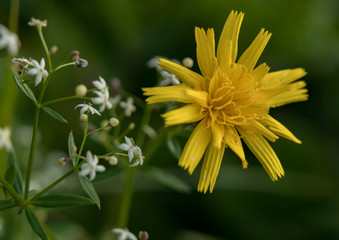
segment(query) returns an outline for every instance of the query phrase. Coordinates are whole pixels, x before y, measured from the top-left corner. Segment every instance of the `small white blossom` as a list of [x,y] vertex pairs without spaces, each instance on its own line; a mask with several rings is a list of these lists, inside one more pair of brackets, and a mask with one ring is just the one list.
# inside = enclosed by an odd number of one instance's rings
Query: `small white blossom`
[[47,70],[44,69],[45,65],[45,61],[44,58],[42,58],[40,64],[35,60],[33,58],[31,61],[32,65],[33,63],[33,68],[31,68],[28,72],[27,70],[27,74],[32,75],[36,75],[35,83],[35,87],[36,86],[41,82],[42,78],[46,78],[48,75],[48,74]]
[[93,154],[89,151],[87,151],[86,156],[86,158],[87,162],[82,165],[80,170],[79,175],[83,176],[90,175],[90,180],[93,181],[96,175],[96,172],[103,172],[106,170],[104,166],[102,165],[98,165],[99,160],[98,159],[96,155],[91,155]]
[[175,85],[177,85],[181,83],[177,77],[177,76],[173,74],[166,71],[161,71],[160,74],[162,75],[163,79],[160,83],[160,86]]
[[99,75],[99,80],[96,80],[92,82],[93,84],[99,91],[104,92],[108,90],[108,87],[106,81],[100,76]]
[[94,108],[89,104],[78,104],[75,108],[75,109],[79,107],[81,107],[80,114],[81,115],[85,113],[87,111],[91,112],[92,114],[96,114],[100,116],[102,115]]
[[7,151],[11,151],[12,149],[12,143],[10,139],[11,133],[11,129],[7,126],[3,128],[0,128],[0,149],[4,148]]
[[35,19],[33,16],[30,21],[28,23],[29,26],[45,27],[47,27],[47,20],[45,20]]
[[136,111],[136,108],[133,103],[134,101],[132,97],[128,97],[127,100],[128,101],[122,101],[119,103],[120,107],[124,109],[125,110],[125,114],[127,117],[131,116],[132,112]]
[[97,91],[92,92],[98,96],[90,100],[95,104],[100,105],[99,111],[102,112],[106,109],[104,108],[110,109],[112,108],[112,104],[109,100],[109,94],[108,90],[103,91],[105,92]]
[[132,143],[131,139],[126,136],[125,137],[125,143],[120,144],[118,147],[120,149],[127,152],[128,154],[129,162],[131,162],[132,161],[135,156],[136,158],[136,159],[134,163],[130,165],[131,167],[144,164],[143,163],[143,157],[141,149],[137,146]]
[[137,237],[132,233],[127,230],[119,228],[115,228],[111,230],[113,231],[112,232],[118,235],[119,235],[118,240],[137,240]]
[[14,56],[17,55],[18,52],[20,47],[20,42],[17,35],[15,33],[11,32],[4,26],[0,24],[0,50],[4,48],[6,48],[10,55]]

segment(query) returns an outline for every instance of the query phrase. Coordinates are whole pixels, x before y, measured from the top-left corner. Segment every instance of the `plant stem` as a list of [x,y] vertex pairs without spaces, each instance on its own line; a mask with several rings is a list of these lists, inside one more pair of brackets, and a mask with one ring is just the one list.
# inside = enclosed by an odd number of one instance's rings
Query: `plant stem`
[[90,98],[88,97],[82,97],[75,95],[73,96],[64,97],[52,100],[42,103],[43,106],[44,104],[44,106],[59,102],[60,102],[73,99],[79,99],[90,100]]
[[52,67],[52,64],[50,55],[49,50],[48,48],[42,32],[42,26],[41,26],[37,27],[37,28],[39,35],[40,38],[44,49],[47,57],[49,68],[49,72],[52,73],[54,71]]
[[16,201],[20,204],[22,201],[22,200],[18,194],[10,184],[2,177],[0,177],[0,182],[6,189]]
[[75,166],[77,166],[78,165],[79,159],[82,153],[83,149],[84,146],[88,135],[87,130],[88,124],[87,120],[84,124],[84,136],[79,150],[78,155],[77,159],[76,157]]
[[135,172],[134,168],[128,168],[127,177],[126,181],[122,195],[119,217],[117,226],[120,228],[126,228],[128,222],[131,204],[133,191],[134,176]]
[[39,116],[40,108],[39,104],[38,106],[36,106],[34,117],[34,121],[32,137],[31,143],[29,156],[27,169],[26,174],[25,182],[24,199],[28,199],[29,188],[30,182],[31,173],[32,173],[33,164],[35,149],[37,132]]
[[65,179],[74,173],[74,169],[69,170],[67,173],[66,173],[51,184],[44,189],[38,193],[33,197],[29,200],[32,202],[40,197],[53,188]]
[[55,68],[54,71],[56,71],[67,66],[72,66],[73,65],[74,67],[75,63],[76,62],[71,62],[69,63],[63,64]]

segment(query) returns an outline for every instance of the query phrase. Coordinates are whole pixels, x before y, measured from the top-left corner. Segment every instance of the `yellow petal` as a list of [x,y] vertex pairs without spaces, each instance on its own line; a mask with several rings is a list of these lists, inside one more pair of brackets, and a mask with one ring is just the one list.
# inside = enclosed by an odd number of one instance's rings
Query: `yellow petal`
[[225,24],[218,43],[217,56],[219,64],[219,66],[222,66],[228,63],[224,60],[224,56],[226,56],[230,55],[231,62],[235,62],[237,56],[238,44],[238,38],[241,25],[244,15],[241,11],[238,15],[238,11],[232,11],[227,20]]
[[165,125],[166,127],[179,124],[192,123],[200,121],[200,120],[205,116],[201,114],[201,106],[196,104],[189,104],[182,107],[168,112],[161,116],[165,118]]
[[146,96],[151,96],[146,99],[146,102],[150,104],[162,102],[173,101],[181,102],[186,103],[191,103],[192,99],[186,95],[186,90],[190,89],[190,88],[182,84],[179,85],[161,87],[143,88],[141,89],[145,92],[143,94]]
[[190,102],[199,104],[200,105],[204,107],[208,106],[207,105],[209,96],[207,92],[203,91],[200,91],[189,89],[186,90],[187,97],[191,99]]
[[237,132],[235,128],[231,126],[228,126],[225,131],[224,134],[224,139],[226,146],[230,147],[234,153],[238,155],[242,162],[242,165],[244,169],[247,168],[248,163],[245,158],[245,156],[242,145],[240,137]]
[[258,60],[269,40],[272,34],[267,31],[266,32],[263,28],[261,30],[255,39],[249,47],[242,55],[239,59],[237,63],[245,65],[248,71],[251,71],[255,66]]
[[198,186],[198,191],[206,193],[209,187],[210,193],[213,191],[215,184],[220,168],[224,153],[225,149],[225,145],[223,142],[220,147],[221,148],[217,148],[212,145],[214,144],[210,144],[207,149],[204,159],[202,168],[201,169],[199,181]]
[[159,66],[166,70],[167,71],[177,76],[179,80],[180,80],[188,86],[200,90],[202,89],[202,83],[204,79],[201,75],[190,70],[176,63],[163,59],[159,59]]
[[302,81],[300,81],[287,85],[283,92],[280,93],[266,101],[266,103],[270,105],[270,107],[278,107],[287,104],[295,102],[306,101],[308,98],[308,93],[307,95],[308,90],[304,88],[306,86],[306,82]]
[[188,169],[188,173],[192,174],[194,170],[200,161],[206,149],[206,148],[210,141],[211,137],[211,132],[209,128],[207,128],[206,120],[204,118],[196,127],[192,133],[185,146],[179,161],[179,166],[183,167],[184,169]]
[[216,148],[220,148],[224,135],[224,126],[215,122],[211,124],[212,138],[214,147]]
[[261,135],[262,135],[269,140],[273,142],[275,142],[275,140],[279,138],[278,136],[273,133],[268,129],[260,123],[259,122],[255,120],[250,120],[252,121],[248,121],[248,125],[242,127],[245,129],[256,134]]
[[271,178],[274,181],[278,180],[278,177],[280,177],[284,175],[284,171],[279,160],[274,151],[263,136],[252,133],[249,132],[240,127],[238,128],[237,128],[239,132],[243,137],[244,141],[252,152],[260,162]]
[[275,119],[269,115],[267,115],[264,119],[260,120],[261,123],[271,131],[279,136],[280,136],[295,142],[299,144],[301,144],[301,141],[294,136],[287,128]]
[[270,68],[266,63],[264,63],[260,65],[256,68],[250,72],[250,74],[257,82],[261,82],[262,78],[263,80],[264,78],[267,74],[269,72]]
[[295,68],[297,69],[287,69],[279,71],[271,72],[267,74],[263,80],[263,81],[262,85],[267,86],[279,86],[288,84],[306,75],[306,73],[304,69],[300,68]]
[[217,61],[215,55],[215,49],[214,30],[212,29],[208,29],[207,32],[207,36],[204,30],[204,29],[196,27],[195,30],[195,35],[197,46],[197,59],[199,67],[203,76],[211,78],[212,77],[217,66]]

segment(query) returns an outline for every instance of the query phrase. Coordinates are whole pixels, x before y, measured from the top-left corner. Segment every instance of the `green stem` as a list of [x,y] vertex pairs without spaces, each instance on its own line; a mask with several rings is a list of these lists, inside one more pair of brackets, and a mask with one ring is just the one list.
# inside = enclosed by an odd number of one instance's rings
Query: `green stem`
[[92,99],[88,97],[83,97],[75,95],[73,96],[64,97],[48,101],[41,104],[42,105],[46,106],[47,105],[53,104],[58,102],[67,101],[65,100],[79,99],[88,100]]
[[88,134],[87,132],[88,122],[85,122],[84,125],[84,136],[79,150],[78,155],[75,162],[75,166],[77,166],[81,155],[83,150],[83,148],[85,144]]
[[41,191],[31,198],[30,201],[32,202],[40,197],[53,188],[65,179],[74,173],[74,169],[72,169],[70,170],[58,179]]
[[39,35],[40,38],[44,49],[47,57],[49,68],[49,72],[52,73],[53,71],[52,65],[51,58],[48,47],[47,46],[47,45],[42,32],[42,27],[40,26],[38,27],[37,28]]
[[31,143],[29,156],[27,169],[26,173],[25,186],[24,195],[24,199],[28,199],[29,188],[30,182],[31,173],[32,173],[33,164],[35,149],[37,132],[40,109],[40,106],[38,105],[35,110],[34,118],[34,122],[32,138]]
[[60,69],[68,66],[72,66],[73,65],[74,67],[75,63],[76,62],[72,62],[64,64],[63,64],[55,68],[54,71],[60,70]]
[[41,106],[41,103],[51,75],[49,75],[43,84],[39,97],[38,102],[35,109],[33,130],[29,156],[27,169],[26,172],[25,186],[24,195],[24,200],[28,199],[29,188],[31,175],[33,167],[35,149],[37,132],[39,119],[39,115]]
[[20,3],[19,0],[11,0],[10,12],[9,17],[9,30],[16,33],[18,32],[18,25],[19,7]]
[[10,184],[2,177],[0,177],[0,181],[1,183],[16,201],[20,204],[22,201],[22,200],[18,194]]
[[138,136],[136,140],[136,145],[139,145],[137,146],[142,147],[143,143],[144,143],[145,135],[144,129],[143,129],[145,125],[149,124],[152,112],[152,106],[147,105],[144,110],[144,112],[138,132]]
[[121,204],[120,209],[118,222],[117,226],[120,228],[126,228],[128,222],[131,204],[133,191],[134,175],[135,171],[134,168],[128,168],[126,183],[122,194]]

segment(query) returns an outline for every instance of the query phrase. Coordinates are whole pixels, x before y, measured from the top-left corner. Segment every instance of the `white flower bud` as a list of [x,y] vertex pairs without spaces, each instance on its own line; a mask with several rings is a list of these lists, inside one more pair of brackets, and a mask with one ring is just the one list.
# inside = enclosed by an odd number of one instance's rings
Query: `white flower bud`
[[119,122],[120,121],[116,118],[111,118],[109,121],[110,125],[113,127],[114,127],[118,126]]
[[135,127],[135,123],[133,122],[129,124],[128,128],[131,130],[133,130]]
[[88,61],[84,59],[79,59],[81,58],[75,60],[75,67],[80,68],[84,68],[88,66]]
[[81,122],[87,122],[88,120],[88,116],[85,114],[81,114],[80,119]]
[[183,59],[182,62],[183,66],[184,66],[188,68],[192,68],[194,63],[193,59],[189,57],[187,57]]
[[87,93],[87,87],[83,84],[79,84],[81,85],[77,85],[75,89],[75,92],[77,96],[81,96],[82,97],[86,95]]
[[55,45],[53,45],[50,50],[50,54],[53,55],[57,53],[58,49],[59,48]]
[[113,156],[109,156],[105,158],[106,162],[107,160],[109,164],[113,166],[117,165],[118,164],[118,160],[117,157]]
[[74,144],[71,148],[72,152],[75,153],[77,152],[77,148]]

